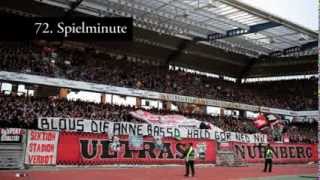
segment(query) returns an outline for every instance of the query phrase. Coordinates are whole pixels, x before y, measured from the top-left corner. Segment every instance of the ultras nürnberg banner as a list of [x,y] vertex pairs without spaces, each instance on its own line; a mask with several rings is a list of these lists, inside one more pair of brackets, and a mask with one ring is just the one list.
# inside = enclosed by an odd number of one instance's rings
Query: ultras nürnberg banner
[[61,132],[60,134],[58,147],[57,164],[62,165],[71,165],[80,164],[84,165],[124,163],[127,164],[163,164],[161,163],[170,164],[183,164],[184,162],[183,155],[186,150],[185,144],[192,143],[196,153],[195,163],[215,163],[216,159],[216,142],[208,139],[186,139],[178,140],[174,138],[162,138],[162,148],[158,147],[153,137],[143,137],[142,142],[142,149],[138,149],[132,150],[130,147],[129,136],[118,136],[119,148],[115,149],[113,147],[113,142],[107,134],[71,132]]
[[149,136],[157,137],[159,136],[163,137],[186,138],[192,138],[211,139],[215,140],[219,142],[232,142],[255,143],[267,143],[267,136],[263,134],[246,134],[242,133],[217,131],[212,129],[179,128],[177,127],[166,127],[158,125],[148,124],[139,124],[124,122],[114,122],[94,120],[83,119],[77,118],[62,118],[46,117],[38,118],[38,128],[42,130],[67,131],[79,132],[102,133],[106,133],[110,136],[117,135]]
[[[280,163],[304,163],[312,161],[318,161],[317,150],[317,144],[276,144],[274,143],[270,145],[273,152],[273,162]],[[265,154],[265,146],[261,146],[253,144],[241,143],[230,143],[232,149],[237,157],[241,160],[250,163],[259,163],[264,162]]]
[[59,132],[51,131],[43,131],[29,130],[28,132],[28,136],[26,152],[25,157],[25,164],[36,165],[55,165],[56,163],[57,145],[59,136]]

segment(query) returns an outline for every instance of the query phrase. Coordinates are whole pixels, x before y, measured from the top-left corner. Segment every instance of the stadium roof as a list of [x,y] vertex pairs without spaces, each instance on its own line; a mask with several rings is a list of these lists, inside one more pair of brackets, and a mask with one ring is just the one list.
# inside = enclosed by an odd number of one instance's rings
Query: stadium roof
[[[274,55],[279,56],[302,51],[314,48],[318,45],[318,34],[315,32],[291,22],[268,13],[249,6],[235,0],[78,0],[78,6],[73,9],[76,11],[97,16],[122,16],[133,17],[135,26],[161,33],[183,37],[197,41],[201,41],[208,42],[212,45],[222,47],[230,50],[237,49],[240,53],[257,57],[261,55]],[[66,8],[70,8],[70,4],[76,0],[37,0],[37,1]]]

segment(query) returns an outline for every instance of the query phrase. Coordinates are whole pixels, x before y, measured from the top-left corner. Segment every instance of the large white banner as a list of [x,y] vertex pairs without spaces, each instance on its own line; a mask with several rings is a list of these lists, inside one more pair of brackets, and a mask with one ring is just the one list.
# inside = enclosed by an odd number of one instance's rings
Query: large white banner
[[83,119],[75,118],[64,118],[46,117],[42,117],[38,119],[38,128],[44,130],[67,131],[83,132],[98,133],[106,133],[111,136],[116,135],[146,136],[161,137],[188,138],[201,138],[212,139],[216,140],[220,142],[228,142],[230,141],[248,143],[267,143],[267,136],[263,134],[248,134],[232,132],[225,132],[220,130],[212,129],[183,128],[175,126],[165,126],[153,124],[146,124],[148,123],[140,124],[124,122],[114,122],[94,120]]
[[138,111],[134,111],[130,112],[131,115],[136,118],[143,120],[148,123],[151,124],[163,125],[172,126],[177,126],[181,125],[184,126],[197,128],[201,122],[195,119],[190,119],[185,117],[181,115],[159,115],[153,114],[149,112],[141,110],[136,110]]
[[25,164],[36,165],[55,165],[56,163],[57,146],[59,134],[59,132],[53,131],[46,131],[28,130],[27,146],[25,156]]
[[[165,126],[171,127],[188,128],[199,128],[202,121],[200,121],[196,119],[191,119],[181,115],[161,115],[153,114],[149,112],[141,110],[136,110],[138,111],[133,111],[129,113],[134,117],[138,119],[140,119],[150,124]],[[209,126],[210,126],[210,129],[213,129],[217,131],[222,131],[221,129],[217,127],[210,123],[206,122],[204,123]]]

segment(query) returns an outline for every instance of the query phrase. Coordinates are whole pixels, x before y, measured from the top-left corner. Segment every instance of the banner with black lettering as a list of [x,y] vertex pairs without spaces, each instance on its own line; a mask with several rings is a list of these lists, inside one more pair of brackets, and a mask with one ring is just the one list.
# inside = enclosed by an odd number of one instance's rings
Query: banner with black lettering
[[[273,162],[278,163],[304,163],[317,160],[317,152],[316,145],[310,144],[271,144],[271,148],[273,152]],[[259,145],[255,144],[239,143],[231,143],[232,145],[233,150],[238,159],[250,163],[259,163],[264,162],[265,154],[266,147],[260,144]]]
[[140,138],[138,143],[141,148],[135,149],[131,149],[129,136],[120,136],[116,138],[119,143],[116,150],[113,146],[115,140],[106,134],[70,132],[61,132],[59,137],[57,164],[60,165],[91,165],[114,164],[114,163],[121,164],[178,164],[184,164],[183,154],[185,153],[187,144],[192,143],[194,148],[196,149],[196,163],[200,163],[203,164],[208,163],[210,164],[215,163],[216,157],[216,142],[208,139],[188,139],[178,140],[174,138],[162,138],[161,147],[162,148],[156,147],[154,137],[144,136],[142,140]]
[[108,129],[109,127],[109,121],[91,120],[79,118],[66,118],[46,117],[41,117],[39,118],[38,119],[38,128],[42,130],[47,130],[66,131],[87,132],[101,133],[105,133],[109,131]]
[[25,135],[25,131],[24,129],[16,128],[0,128],[0,143],[20,143],[22,140],[23,135]]
[[59,136],[59,132],[51,131],[44,131],[28,130],[28,134],[26,151],[25,156],[25,164],[34,165],[55,165],[56,163],[57,145]]
[[232,132],[226,132],[214,129],[206,129],[184,128],[180,128],[176,126],[166,126],[151,124],[140,124],[125,122],[111,122],[107,121],[91,120],[75,118],[47,118],[43,117],[38,119],[38,128],[44,130],[69,131],[78,132],[101,133],[107,133],[110,137],[114,136],[125,135],[140,136],[165,137],[182,138],[205,139],[212,139],[216,140],[220,142],[230,142],[257,143],[267,143],[267,136],[263,134],[248,134]]

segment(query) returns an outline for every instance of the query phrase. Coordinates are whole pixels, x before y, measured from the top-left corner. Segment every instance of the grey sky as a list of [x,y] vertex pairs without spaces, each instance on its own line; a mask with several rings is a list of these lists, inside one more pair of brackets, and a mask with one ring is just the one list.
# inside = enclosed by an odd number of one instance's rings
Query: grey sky
[[301,25],[310,29],[315,30],[319,29],[318,20],[318,0],[237,0],[258,8],[267,12],[271,13],[280,17],[286,19],[295,23]]

